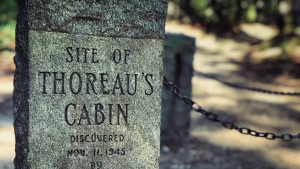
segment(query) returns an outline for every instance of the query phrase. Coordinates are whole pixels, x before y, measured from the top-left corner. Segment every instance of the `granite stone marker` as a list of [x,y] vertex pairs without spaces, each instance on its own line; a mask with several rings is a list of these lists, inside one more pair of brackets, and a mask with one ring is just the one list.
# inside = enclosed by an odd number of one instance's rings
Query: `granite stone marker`
[[39,169],[98,169],[102,168],[115,169],[158,168],[158,160],[159,156],[162,73],[162,62],[165,18],[167,5],[167,0],[129,0],[125,1],[109,0],[20,0],[16,34],[16,53],[15,60],[16,68],[14,84],[14,99],[15,119],[14,123],[16,139],[16,155],[14,163],[16,169],[26,169],[30,168]]
[[[192,84],[191,84],[193,73],[189,68],[185,66],[182,62],[183,61],[193,66],[193,61],[195,50],[195,39],[181,34],[166,34],[165,42],[164,46],[163,69],[163,73],[168,79],[176,84],[180,88],[181,92],[190,97],[191,97],[192,88]],[[162,103],[163,107],[162,109],[161,140],[161,144],[168,146],[173,149],[178,148],[188,136],[190,127],[190,107],[183,102],[167,89],[163,87]]]

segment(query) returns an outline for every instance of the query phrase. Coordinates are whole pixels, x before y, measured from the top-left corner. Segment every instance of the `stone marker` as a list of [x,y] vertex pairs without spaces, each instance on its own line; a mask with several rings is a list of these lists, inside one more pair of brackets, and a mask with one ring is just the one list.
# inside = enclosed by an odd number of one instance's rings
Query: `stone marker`
[[[195,50],[195,39],[190,37],[179,34],[166,34],[166,37],[164,47],[165,48],[163,61],[164,65],[163,73],[168,79],[176,84],[185,95],[191,97],[192,87],[191,81],[193,75],[192,71],[183,64],[180,60],[183,60],[187,63],[191,65],[193,64],[193,58]],[[174,149],[178,148],[183,142],[189,134],[190,120],[190,114],[191,108],[179,99],[167,89],[163,87],[162,103],[163,107],[162,112],[161,139],[161,144],[166,145]]]
[[17,27],[15,64],[16,64],[14,97],[16,146],[15,169],[22,169],[32,168],[37,169],[97,169],[101,168],[116,169],[158,168],[158,160],[159,156],[162,73],[162,65],[164,30],[165,19],[167,4],[167,0],[129,0],[125,1],[109,0],[24,0],[19,2],[19,10]]

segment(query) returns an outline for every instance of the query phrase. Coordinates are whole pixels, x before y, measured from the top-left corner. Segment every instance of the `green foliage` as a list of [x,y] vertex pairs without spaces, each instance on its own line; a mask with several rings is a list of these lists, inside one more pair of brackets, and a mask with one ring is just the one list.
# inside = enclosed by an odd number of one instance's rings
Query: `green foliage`
[[246,21],[251,22],[257,21],[256,20],[257,14],[256,10],[257,10],[255,5],[253,4],[252,4],[247,8],[246,13]]
[[300,36],[300,27],[296,27],[294,30],[294,33],[298,36]]
[[207,9],[208,4],[208,0],[200,0],[202,1],[196,0],[191,0],[190,5],[194,8],[192,8],[194,13],[195,13],[196,16],[201,17],[205,16],[205,12]]
[[170,0],[180,6],[184,13],[189,15],[190,17],[195,18],[202,23],[214,23],[232,25],[242,22],[255,22],[257,21],[268,24],[272,24],[276,23],[276,16],[278,12],[278,4],[279,0],[270,0],[266,1],[262,0]]
[[234,23],[236,19],[236,14],[238,9],[236,5],[236,4],[238,0],[217,1],[207,0],[192,0],[190,4],[192,8],[195,15],[205,22],[209,22],[216,23],[222,20],[225,22]]
[[16,0],[1,0],[0,5],[0,25],[7,24],[7,23],[14,22],[16,20],[17,8],[17,4]]
[[0,49],[6,48],[10,48],[14,42],[15,36],[16,14],[17,16],[17,4],[16,0],[1,0],[0,3]]
[[0,26],[0,49],[7,48],[11,48],[13,45],[15,38],[15,21],[11,21],[9,24],[1,25]]

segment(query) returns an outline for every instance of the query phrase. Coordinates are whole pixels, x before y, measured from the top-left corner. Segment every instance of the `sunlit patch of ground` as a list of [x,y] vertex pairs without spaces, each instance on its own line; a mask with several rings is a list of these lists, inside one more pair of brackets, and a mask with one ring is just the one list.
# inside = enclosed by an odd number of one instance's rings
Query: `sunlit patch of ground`
[[0,124],[0,167],[1,169],[5,169],[5,166],[7,169],[9,168],[13,168],[13,159],[15,155],[14,146],[15,143],[14,132],[13,126],[10,124]]
[[276,28],[264,25],[259,23],[252,24],[246,23],[242,23],[240,27],[241,27],[241,30],[245,32],[249,35],[255,38],[262,40],[269,40],[276,36],[279,32]]
[[15,67],[13,61],[13,57],[14,53],[7,53],[7,52],[4,54],[0,52],[0,169],[12,169],[13,167],[13,159],[15,155],[14,147],[15,143],[14,131],[13,126],[13,116],[12,114],[13,110],[12,103],[13,81],[13,74]]

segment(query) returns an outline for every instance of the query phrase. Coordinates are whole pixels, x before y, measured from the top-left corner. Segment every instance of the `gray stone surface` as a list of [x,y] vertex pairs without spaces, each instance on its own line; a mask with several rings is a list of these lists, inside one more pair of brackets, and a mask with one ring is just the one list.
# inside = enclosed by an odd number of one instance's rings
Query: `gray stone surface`
[[128,0],[124,1],[114,0],[66,0],[62,1],[56,0],[26,0],[26,6],[28,9],[28,22],[30,30],[54,31],[71,33],[95,35],[121,37],[151,37],[155,38],[159,37],[163,37],[167,2],[166,0]]
[[16,68],[14,84],[14,123],[16,138],[16,147],[15,168],[20,169],[35,168],[39,169],[58,168],[147,168],[158,168],[159,151],[162,74],[163,38],[166,10],[166,1],[155,0],[151,1],[107,1],[101,0],[89,1],[28,0],[19,2],[19,9],[16,40],[16,53],[15,60]]
[[[163,73],[168,79],[170,81],[174,82],[179,88],[181,92],[191,98],[192,84],[191,86],[192,75],[192,71],[183,64],[180,60],[182,60],[191,65],[193,64],[193,58],[195,50],[195,39],[190,37],[185,36],[180,34],[166,34],[165,42],[164,47],[165,48],[163,62]],[[188,106],[169,91],[164,86],[162,94],[162,106],[163,104],[162,113],[161,138],[161,144],[169,146],[175,149],[180,146],[189,134],[190,118],[190,107]]]

